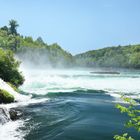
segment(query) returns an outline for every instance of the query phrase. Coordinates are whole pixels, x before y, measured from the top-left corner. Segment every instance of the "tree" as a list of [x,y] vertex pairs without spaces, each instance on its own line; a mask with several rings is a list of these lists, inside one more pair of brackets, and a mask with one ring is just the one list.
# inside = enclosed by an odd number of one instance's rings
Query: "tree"
[[8,27],[7,26],[3,26],[2,28],[1,26],[1,30],[3,30],[7,32],[9,31]]
[[42,38],[40,37],[39,36],[36,40],[38,43],[43,44],[44,44],[44,42]]
[[21,72],[18,71],[19,65],[20,64],[14,57],[14,53],[13,55],[12,51],[8,50],[7,51],[0,48],[0,78],[1,78],[6,82],[8,82],[12,84],[17,87],[18,87],[23,84],[24,81],[24,77],[22,76]]
[[17,21],[12,19],[12,20],[9,21],[9,26],[10,26],[9,30],[11,34],[16,35],[17,35],[17,27],[19,26],[17,22]]
[[33,38],[30,36],[25,36],[25,39],[24,40],[29,43],[33,43]]

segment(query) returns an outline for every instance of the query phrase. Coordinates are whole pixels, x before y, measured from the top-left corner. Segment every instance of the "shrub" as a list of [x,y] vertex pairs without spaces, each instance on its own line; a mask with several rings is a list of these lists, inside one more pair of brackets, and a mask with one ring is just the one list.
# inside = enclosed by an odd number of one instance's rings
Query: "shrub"
[[7,91],[0,89],[0,103],[9,103],[14,102],[14,96],[7,92]]

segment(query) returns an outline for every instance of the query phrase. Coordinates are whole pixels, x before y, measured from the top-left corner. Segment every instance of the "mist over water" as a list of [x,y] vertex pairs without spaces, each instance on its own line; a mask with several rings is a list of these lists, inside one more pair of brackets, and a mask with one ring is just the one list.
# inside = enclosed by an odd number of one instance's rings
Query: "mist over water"
[[20,48],[20,51],[17,51],[16,54],[16,58],[21,61],[23,66],[29,69],[33,69],[31,68],[38,69],[43,69],[60,68],[64,68],[69,67],[73,65],[73,59],[72,55],[63,50],[61,47],[56,44],[54,44],[50,47],[46,48],[45,47],[39,48],[33,47],[35,48],[29,47],[25,47]]
[[23,51],[17,52],[16,57],[18,60],[22,62],[21,65],[29,69],[30,67],[30,69],[35,68],[35,69],[40,68],[52,68],[51,62],[50,62],[49,58],[48,51],[46,49],[42,48],[43,49],[39,48],[35,48],[37,49],[31,48],[29,48],[23,47],[22,50]]
[[[127,116],[121,114],[115,107],[116,102],[122,102],[120,99],[121,94],[124,94],[130,97],[136,98],[140,98],[140,71],[136,70],[130,70],[116,69],[121,74],[110,74],[92,73],[90,72],[106,71],[103,69],[55,69],[50,67],[46,67],[39,69],[40,65],[36,68],[30,68],[22,63],[20,69],[25,77],[25,82],[20,88],[20,89],[24,95],[30,97],[29,100],[24,101],[15,103],[8,106],[15,107],[23,112],[23,115],[20,120],[13,122],[9,122],[9,130],[13,130],[8,132],[5,124],[3,127],[2,134],[0,138],[4,138],[6,133],[7,133],[9,140],[23,139],[28,140],[47,140],[45,139],[54,140],[106,140],[113,139],[114,134],[121,134],[127,132],[131,135],[138,140],[139,136],[133,129],[126,129],[123,125],[127,119]],[[11,128],[14,126],[14,129]]]

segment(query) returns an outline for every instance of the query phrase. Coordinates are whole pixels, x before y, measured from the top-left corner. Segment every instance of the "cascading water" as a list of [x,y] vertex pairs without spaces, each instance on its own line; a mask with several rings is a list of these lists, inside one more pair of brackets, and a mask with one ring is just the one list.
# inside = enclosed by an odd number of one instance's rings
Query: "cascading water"
[[37,100],[35,99],[31,99],[31,95],[23,95],[19,93],[18,93],[10,86],[0,78],[0,89],[2,89],[8,92],[12,95],[14,96],[15,101],[14,103],[6,104],[0,104],[0,140],[22,140],[25,134],[17,128],[23,127],[25,123],[25,120],[21,119],[13,121],[11,120],[10,111],[11,113],[11,108],[17,108],[23,106],[28,106],[29,104],[33,104],[41,102],[46,101],[46,99]]
[[15,103],[7,104],[1,104],[0,107],[0,139],[3,140],[17,140],[22,139],[23,135],[24,134],[19,134],[21,133],[17,131],[17,129],[18,127],[23,125],[24,123],[24,121],[22,120],[12,121],[11,118],[11,114],[9,114],[14,112],[12,111],[11,113],[11,108],[19,106],[21,103],[21,105],[27,103],[25,102],[29,102],[31,97],[29,96],[22,95],[16,92],[16,91],[0,78],[0,89],[2,89],[8,92],[12,95],[13,95],[15,99]]
[[17,101],[24,101],[30,98],[28,98],[28,97],[20,94],[13,90],[13,88],[11,87],[5,82],[0,78],[0,89],[2,89],[7,91],[12,95],[14,96],[16,102]]
[[[11,88],[13,87],[11,87],[5,82],[0,78],[0,89],[2,89],[8,92],[12,95],[14,96],[16,102],[19,102],[27,100],[27,97],[18,93]],[[10,117],[9,110],[10,112],[9,108],[10,110],[10,103],[8,108],[7,106],[9,105],[5,105],[4,104],[0,105],[0,124],[2,124],[2,125],[7,122],[11,120]]]
[[0,109],[0,125],[2,125],[9,121],[10,121],[10,116],[9,112],[6,108],[2,107]]

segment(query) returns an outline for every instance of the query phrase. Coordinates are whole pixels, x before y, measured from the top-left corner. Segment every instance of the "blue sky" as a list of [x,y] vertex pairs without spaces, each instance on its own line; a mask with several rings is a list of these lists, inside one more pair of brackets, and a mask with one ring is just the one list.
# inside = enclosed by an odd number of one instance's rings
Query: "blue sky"
[[135,44],[140,43],[140,0],[0,0],[0,26],[7,25],[9,20],[13,19],[17,20],[20,26],[18,29],[20,33],[27,36],[31,36],[35,39],[40,35],[46,43],[50,44],[56,42],[61,45],[61,47],[73,54],[75,54],[90,50],[116,45],[120,45]]

